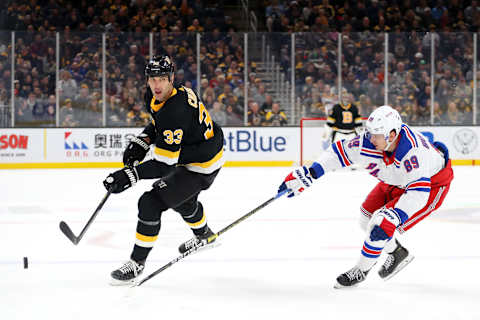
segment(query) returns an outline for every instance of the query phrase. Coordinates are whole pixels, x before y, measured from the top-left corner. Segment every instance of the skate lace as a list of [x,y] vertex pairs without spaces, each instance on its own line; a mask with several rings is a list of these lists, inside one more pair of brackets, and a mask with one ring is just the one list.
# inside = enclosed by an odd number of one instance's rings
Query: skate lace
[[395,260],[395,259],[393,255],[388,255],[388,256],[384,264],[385,269],[387,269],[388,270],[393,264]]
[[185,247],[187,250],[192,248],[198,244],[201,240],[196,237],[193,238],[189,240],[185,243]]
[[349,280],[362,280],[364,276],[362,272],[359,268],[353,268],[345,273]]
[[120,267],[119,271],[123,273],[123,274],[127,274],[131,272],[133,272],[135,276],[137,273],[137,269],[135,263],[131,261],[129,261],[126,263],[121,267]]

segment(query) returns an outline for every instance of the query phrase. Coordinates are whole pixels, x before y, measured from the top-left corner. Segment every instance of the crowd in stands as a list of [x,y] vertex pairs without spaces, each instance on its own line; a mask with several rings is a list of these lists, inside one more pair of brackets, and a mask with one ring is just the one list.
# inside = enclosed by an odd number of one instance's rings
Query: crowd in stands
[[[103,105],[106,106],[106,126],[142,126],[150,120],[142,103],[145,85],[143,68],[150,55],[149,32],[153,33],[153,53],[172,55],[176,66],[175,83],[198,90],[213,119],[222,125],[243,125],[246,118],[248,125],[279,126],[290,124],[285,107],[257,71],[255,61],[245,66],[243,35],[231,19],[222,12],[222,2],[194,0],[80,0],[75,2],[64,0],[6,0],[0,4],[0,30],[15,30],[14,88],[11,88],[11,36],[9,31],[0,32],[0,106],[10,104],[10,91],[14,92],[15,120],[18,125],[55,126],[57,97],[60,105],[60,126],[103,126]],[[288,40],[288,33],[295,32],[295,92],[302,116],[325,116],[331,106],[339,101],[340,94],[344,103],[355,103],[364,116],[375,106],[384,104],[385,84],[388,80],[388,103],[398,109],[408,122],[418,124],[430,123],[432,80],[434,84],[434,120],[436,124],[463,124],[472,122],[473,92],[473,34],[480,24],[480,4],[476,1],[441,1],[415,0],[395,1],[363,0],[355,1],[309,0],[291,1],[272,0],[264,2],[266,30],[270,32],[284,32]],[[282,70],[289,80],[291,62],[289,41],[277,41],[273,35],[269,40]],[[200,58],[200,75],[197,75],[196,35],[201,32]],[[57,52],[56,43],[57,31],[59,36],[59,81],[56,87]],[[435,75],[431,74],[431,40],[435,46]],[[339,32],[341,32],[342,64],[338,75],[338,54]],[[105,32],[106,67],[103,71],[102,50],[102,32]],[[385,32],[388,32],[388,57],[384,54]],[[104,104],[103,98],[103,72],[106,76]],[[385,74],[385,58],[388,58],[388,74]],[[342,78],[342,87],[338,88],[338,76]],[[249,98],[245,102],[245,89]],[[248,80],[245,88],[245,72]]]
[[[407,121],[417,124],[430,123],[432,76],[434,87],[434,124],[471,124],[473,103],[473,33],[480,29],[480,3],[476,1],[430,1],[426,0],[388,1],[371,0],[349,1],[309,0],[291,1],[269,0],[266,5],[265,12],[267,29],[271,32],[296,32],[295,57],[296,92],[300,99],[304,116],[324,116],[333,105],[339,102],[339,92],[345,103],[356,103],[363,115],[369,114],[373,107],[385,103],[385,86],[388,82],[388,103],[395,107]],[[341,75],[338,74],[338,43],[342,40]],[[434,75],[431,74],[431,46],[433,40],[435,50]],[[385,56],[385,32],[388,32],[388,56]],[[342,89],[338,90],[338,76],[342,78]],[[385,62],[388,58],[388,74],[385,74]],[[337,38],[341,31],[341,40]]]

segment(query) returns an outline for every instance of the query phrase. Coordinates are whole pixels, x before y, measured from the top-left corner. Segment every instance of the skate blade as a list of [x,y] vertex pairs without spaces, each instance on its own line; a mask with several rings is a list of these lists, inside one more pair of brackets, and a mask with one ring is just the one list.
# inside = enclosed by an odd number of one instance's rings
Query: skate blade
[[[197,253],[202,251],[211,249],[217,247],[221,245],[221,241],[220,243],[218,239],[217,240],[209,244],[204,245],[200,247],[193,252],[191,253]],[[181,254],[183,253],[179,251],[180,255]]]
[[131,280],[124,281],[111,278],[109,284],[112,286],[128,286],[132,287],[136,286],[139,281],[139,277],[136,278]]
[[347,289],[347,290],[355,288],[360,284],[358,282],[357,284],[350,286],[344,286],[337,282],[336,282],[334,286],[335,289]]
[[197,252],[199,252],[212,249],[221,245],[221,243],[217,238],[217,240],[209,244],[203,246],[198,249]]
[[390,279],[394,276],[400,271],[406,267],[414,258],[414,256],[410,254],[410,255],[405,258],[398,266],[395,271],[390,274],[382,280],[386,281]]

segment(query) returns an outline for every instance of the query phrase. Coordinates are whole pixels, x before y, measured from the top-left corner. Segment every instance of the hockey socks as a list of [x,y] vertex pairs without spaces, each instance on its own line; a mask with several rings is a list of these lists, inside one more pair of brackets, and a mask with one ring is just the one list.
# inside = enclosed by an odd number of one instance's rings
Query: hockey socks
[[135,245],[131,255],[131,259],[137,262],[144,262],[154,245],[159,233],[161,225],[160,221],[144,221],[139,219],[137,224]]
[[195,209],[192,213],[188,215],[183,215],[182,213],[182,217],[187,224],[188,224],[195,236],[200,236],[205,234],[208,229],[207,221],[204,212],[202,204],[199,202],[197,202],[195,208]]

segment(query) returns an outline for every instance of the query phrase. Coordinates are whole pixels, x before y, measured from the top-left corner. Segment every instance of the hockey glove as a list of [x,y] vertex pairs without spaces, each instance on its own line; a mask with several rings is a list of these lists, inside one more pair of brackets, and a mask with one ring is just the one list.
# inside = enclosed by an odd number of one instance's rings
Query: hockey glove
[[[370,227],[369,225],[370,233],[370,241],[377,241],[389,239],[392,237],[396,229],[402,222],[400,217],[396,210],[383,207],[375,212],[370,221]],[[405,219],[408,218],[405,214]]]
[[304,191],[307,188],[311,186],[313,180],[309,171],[307,167],[303,166],[304,167],[298,167],[293,170],[284,180],[284,181],[280,186],[278,192],[281,192],[288,189],[289,191],[288,197],[292,197],[297,195]]
[[123,154],[123,162],[125,166],[130,167],[138,165],[140,161],[144,159],[146,155],[149,150],[150,146],[147,142],[148,136],[145,134],[140,134],[139,136],[132,139],[126,148]]
[[117,171],[107,176],[103,183],[106,189],[111,191],[113,193],[119,193],[127,189],[135,184],[139,179],[138,174],[135,168],[124,168]]

